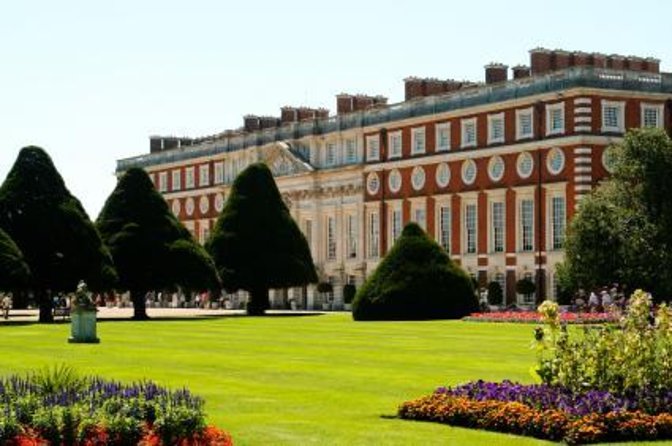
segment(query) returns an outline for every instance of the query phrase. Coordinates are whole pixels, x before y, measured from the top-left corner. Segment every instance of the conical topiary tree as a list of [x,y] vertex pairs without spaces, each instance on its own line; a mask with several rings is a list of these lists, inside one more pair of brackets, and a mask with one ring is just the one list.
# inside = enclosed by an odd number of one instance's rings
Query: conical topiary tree
[[189,232],[170,211],[163,197],[156,191],[152,182],[144,170],[132,167],[119,180],[115,189],[108,198],[96,222],[101,235],[108,246],[117,267],[120,290],[129,290],[134,307],[134,319],[147,319],[145,300],[146,293],[155,290],[167,290],[179,287],[185,290],[197,291],[214,290],[219,288],[219,281],[212,261],[205,250],[193,238]]
[[400,237],[372,274],[356,294],[353,304],[353,319],[358,320],[408,320],[460,318],[478,310],[478,305],[470,277],[448,257],[447,253],[434,241],[429,238],[417,224],[409,223],[404,229]]
[[269,306],[268,290],[272,288],[283,288],[304,285],[318,280],[307,241],[292,218],[281,197],[271,173],[266,165],[259,163],[250,166],[238,175],[234,182],[228,199],[206,247],[214,259],[224,287],[231,291],[242,289],[250,293],[247,311],[249,315],[262,315]]
[[101,290],[112,285],[116,279],[111,257],[104,246],[96,229],[78,200],[70,194],[49,156],[43,149],[31,146],[21,150],[15,163],[0,189],[0,225],[14,241],[24,256],[31,272],[31,276],[26,288],[32,290],[40,307],[39,321],[52,322],[52,293],[74,291],[78,282],[83,279],[93,290]]
[[28,285],[30,277],[29,268],[22,253],[18,247],[5,231],[0,229],[0,290],[7,291],[11,291],[24,288]]

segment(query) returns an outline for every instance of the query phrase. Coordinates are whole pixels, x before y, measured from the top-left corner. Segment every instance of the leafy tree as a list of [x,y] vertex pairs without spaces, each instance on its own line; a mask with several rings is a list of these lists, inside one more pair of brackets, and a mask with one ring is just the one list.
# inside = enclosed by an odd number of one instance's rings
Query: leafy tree
[[501,305],[503,302],[503,291],[500,283],[496,281],[493,281],[488,284],[488,300],[491,305]]
[[0,229],[0,289],[7,291],[14,290],[25,287],[29,283],[30,275],[29,268],[22,253],[18,247],[5,231]]
[[241,289],[248,291],[250,296],[247,309],[249,315],[262,315],[269,306],[268,290],[272,288],[283,288],[303,285],[317,281],[317,276],[307,241],[292,218],[282,199],[268,167],[261,163],[251,165],[238,175],[232,186],[231,192],[206,247],[212,256],[225,288],[230,291]]
[[355,320],[399,320],[444,319],[460,318],[478,310],[478,304],[470,278],[465,271],[453,262],[446,253],[435,241],[431,240],[417,224],[409,223],[404,229],[400,237],[372,274],[360,288],[353,303],[353,316]]
[[599,186],[588,196],[582,199],[579,209],[569,228],[566,243],[567,271],[564,273],[574,288],[590,288],[616,282],[628,285],[631,289],[640,288],[651,290],[657,299],[668,298],[672,293],[672,177],[669,173],[672,168],[672,140],[660,129],[637,129],[628,133],[620,145],[612,147],[614,155],[614,172],[611,178]]
[[356,286],[353,284],[349,283],[343,286],[343,299],[345,304],[351,304],[354,299],[354,297],[356,294]]
[[521,278],[516,283],[516,292],[525,296],[529,298],[536,290],[536,285],[531,279],[527,278]]
[[32,274],[25,288],[32,290],[40,307],[40,322],[52,322],[52,293],[74,291],[79,281],[84,280],[94,290],[101,290],[111,286],[117,278],[109,252],[104,246],[96,229],[78,200],[70,194],[49,156],[43,149],[31,146],[21,149],[16,161],[0,189],[0,225],[14,241],[23,254]]
[[155,188],[145,171],[138,168],[131,168],[119,180],[116,187],[107,200],[97,220],[96,224],[114,259],[119,275],[119,290],[129,290],[134,307],[134,319],[147,319],[145,300],[146,293],[155,290],[169,290],[179,287],[187,291],[213,290],[219,288],[219,281],[212,261],[205,250],[194,240],[189,232],[170,211],[165,201]]

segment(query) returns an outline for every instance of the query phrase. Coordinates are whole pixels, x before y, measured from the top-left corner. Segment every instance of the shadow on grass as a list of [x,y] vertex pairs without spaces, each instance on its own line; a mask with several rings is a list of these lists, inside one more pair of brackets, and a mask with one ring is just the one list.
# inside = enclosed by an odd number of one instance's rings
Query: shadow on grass
[[[229,314],[214,314],[186,316],[161,316],[151,317],[145,320],[137,320],[130,318],[102,318],[97,320],[98,323],[135,322],[161,322],[200,321],[221,319],[240,318],[260,319],[296,317],[312,317],[326,314],[322,312],[309,312],[295,313],[287,312],[285,313],[271,313],[264,316],[249,316],[243,313]],[[17,326],[40,325],[42,324],[36,320],[15,320],[11,319],[5,320],[0,320],[0,327],[5,326]],[[59,319],[43,325],[70,325],[70,319]]]
[[185,316],[161,316],[151,317],[145,320],[135,320],[131,318],[110,318],[98,319],[98,323],[119,322],[148,322],[159,321],[163,322],[170,321],[194,321],[205,320],[228,319],[238,318],[261,319],[293,317],[299,317],[320,316],[326,314],[321,312],[301,313],[291,313],[280,313],[268,314],[264,316],[249,316],[243,313],[229,314],[217,314]]

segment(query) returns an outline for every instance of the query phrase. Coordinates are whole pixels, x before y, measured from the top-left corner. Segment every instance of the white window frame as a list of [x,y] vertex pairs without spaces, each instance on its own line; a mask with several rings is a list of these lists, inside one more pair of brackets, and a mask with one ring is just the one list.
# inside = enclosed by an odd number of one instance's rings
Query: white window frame
[[[506,203],[502,200],[499,200],[490,202],[490,239],[491,247],[490,252],[495,253],[501,253],[505,252],[506,246]],[[499,226],[500,232],[497,231],[498,228],[495,216],[495,205],[501,205],[501,226]],[[500,246],[498,246],[498,242],[502,242]],[[499,233],[500,239],[497,236]]]
[[[464,203],[463,214],[463,226],[464,228],[463,233],[464,247],[463,251],[465,255],[476,255],[478,251],[478,205],[476,201],[471,202]],[[470,232],[469,223],[470,221],[468,209],[474,209],[473,228],[473,236],[470,240],[469,236]],[[473,240],[473,244],[469,242]]]
[[[533,107],[530,107],[522,109],[516,109],[516,140],[526,139],[533,138],[534,134],[534,118]],[[530,133],[522,133],[522,122],[521,118],[524,116],[529,116],[530,122]]]
[[[387,158],[392,159],[401,158],[403,149],[402,131],[398,130],[399,131],[389,132],[388,135],[388,154]],[[398,148],[398,152],[395,148],[395,141],[399,141]]]
[[225,176],[224,175],[225,171],[224,170],[224,162],[220,161],[221,162],[216,162],[214,165],[214,184],[223,184]]
[[390,208],[389,217],[389,228],[390,232],[389,237],[390,243],[388,247],[388,251],[392,248],[393,244],[394,244],[401,234],[403,223],[403,217],[401,205]]
[[368,258],[374,259],[379,258],[380,254],[380,216],[378,212],[369,212],[367,221],[368,225]]
[[[488,126],[488,144],[503,143],[505,140],[505,116],[504,112],[494,114],[490,114],[487,116]],[[498,121],[501,125],[501,135],[497,137],[494,136],[495,125]]]
[[[478,142],[478,138],[477,117],[461,119],[461,147],[464,148],[476,147]],[[471,125],[473,125],[474,131],[473,133],[474,137],[473,141],[468,141],[466,137],[467,133],[466,128]]]
[[367,161],[380,161],[380,139],[379,135],[371,135],[366,137],[367,155]]
[[179,191],[181,188],[181,171],[180,169],[176,169],[171,171],[171,175],[172,179],[171,184],[171,191]]
[[[452,217],[451,206],[446,203],[442,203],[437,206],[438,211],[435,216],[437,220],[436,225],[437,243],[450,255],[452,231]],[[444,226],[444,215],[446,215],[447,219]]]
[[415,223],[419,225],[422,229],[426,231],[427,225],[427,217],[426,208],[423,203],[423,205],[419,205],[413,206],[412,216]]
[[[566,233],[567,223],[567,201],[565,195],[557,193],[549,196],[548,199],[548,208],[549,212],[548,221],[550,226],[549,231],[549,249],[553,251],[563,250]],[[562,218],[559,222],[561,227],[556,226],[556,210],[554,206],[554,199],[563,199]]]
[[325,167],[332,167],[337,165],[337,145],[335,141],[325,143]]
[[201,187],[205,187],[210,185],[210,168],[209,164],[203,164],[199,166],[199,186]]
[[158,175],[158,180],[159,185],[158,190],[161,192],[167,192],[168,188],[168,173],[166,172],[160,172]]
[[[534,252],[535,248],[535,200],[531,197],[521,197],[518,202],[519,238],[518,236],[519,244],[519,252]],[[523,202],[532,202],[531,214],[531,218],[529,240],[530,238],[529,248],[527,248],[525,237],[523,210]]]
[[[426,153],[426,130],[424,125],[420,127],[416,127],[411,129],[411,154],[414,155],[422,154]],[[418,146],[419,142],[423,142],[419,148]]]
[[[601,100],[602,120],[602,127],[601,131],[605,133],[624,133],[625,129],[625,102],[619,101]],[[606,117],[605,110],[610,107],[616,108],[616,116],[617,122],[615,126],[611,125],[607,125],[605,119]]]
[[645,111],[655,110],[657,114],[657,122],[655,126],[646,126],[650,128],[664,128],[663,122],[664,120],[664,104],[645,103],[643,102],[640,106],[640,127],[645,128]]
[[[563,102],[552,104],[546,104],[546,135],[553,135],[564,134],[566,125],[565,108],[565,103]],[[560,113],[562,125],[557,128],[552,128],[552,118],[553,112],[557,111],[561,112]]]
[[347,138],[345,141],[345,164],[351,164],[356,163],[357,159],[357,146],[355,138]]
[[[435,125],[435,138],[436,152],[450,151],[451,147],[451,127],[450,122],[440,123]],[[441,137],[441,133],[445,131],[447,133],[446,144],[444,145],[440,145]]]
[[195,186],[195,170],[194,166],[190,166],[185,169],[185,189],[193,189]]
[[199,225],[199,242],[200,244],[204,244],[209,236],[210,232],[209,224],[203,221],[201,221]]

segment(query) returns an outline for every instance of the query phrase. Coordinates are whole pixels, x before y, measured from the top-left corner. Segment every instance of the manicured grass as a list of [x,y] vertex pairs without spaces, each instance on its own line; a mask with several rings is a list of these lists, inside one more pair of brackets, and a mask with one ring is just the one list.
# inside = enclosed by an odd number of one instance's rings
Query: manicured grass
[[176,387],[186,386],[206,399],[210,422],[231,431],[237,445],[419,445],[442,444],[528,445],[547,443],[532,439],[387,418],[395,414],[398,403],[431,392],[437,385],[454,384],[474,379],[531,381],[529,370],[534,362],[534,353],[530,348],[532,327],[528,325],[476,323],[455,321],[405,322],[353,322],[345,313],[318,316],[249,318],[231,317],[212,319],[136,322],[112,321],[99,324],[100,345],[73,345],[66,342],[69,331],[68,324],[0,326],[0,369],[4,374],[63,362],[84,373],[96,373],[112,379],[133,380],[149,378],[166,385]]

